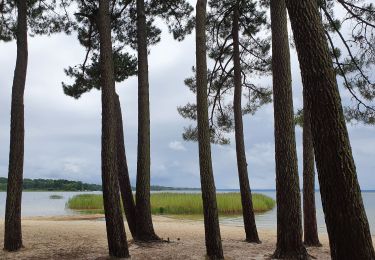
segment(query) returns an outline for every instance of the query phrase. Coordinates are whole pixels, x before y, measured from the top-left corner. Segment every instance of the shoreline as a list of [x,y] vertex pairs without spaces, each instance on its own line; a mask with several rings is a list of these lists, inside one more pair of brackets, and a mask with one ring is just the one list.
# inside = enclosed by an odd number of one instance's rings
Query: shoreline
[[[24,248],[17,252],[0,251],[0,259],[36,259],[50,259],[63,260],[80,259],[99,260],[110,259],[108,253],[104,214],[92,214],[88,215],[40,216],[22,218],[22,224]],[[154,228],[158,235],[170,243],[137,243],[132,240],[126,221],[125,226],[131,259],[163,259],[168,260],[205,259],[204,229],[203,220],[178,219],[168,216],[153,215]],[[269,259],[276,247],[276,228],[257,228],[262,244],[257,244],[244,242],[245,235],[243,227],[221,223],[220,226],[224,252],[226,259]],[[319,233],[320,242],[324,246],[316,248],[307,248],[310,255],[317,259],[327,260],[331,259],[327,234]],[[4,219],[0,219],[0,243],[3,245]],[[373,241],[375,245],[375,235]]]
[[[27,217],[22,220],[24,248],[17,252],[12,253],[0,251],[0,259],[57,259],[61,260],[76,259],[94,259],[98,260],[109,259],[107,247],[105,221],[98,221],[105,216],[101,214],[94,215],[62,216],[40,217]],[[129,242],[129,249],[132,259],[205,259],[204,230],[203,221],[177,219],[164,216],[153,216],[154,225],[156,233],[165,240],[169,239],[170,243],[153,243],[141,244],[133,242],[126,222],[125,227]],[[276,248],[276,229],[259,228],[258,230],[262,244],[251,244],[244,241],[245,235],[243,227],[220,224],[224,253],[227,259],[268,259]],[[330,259],[327,234],[319,234],[323,247],[315,248],[308,248],[308,252],[317,259]],[[4,220],[0,219],[0,243],[3,244]]]

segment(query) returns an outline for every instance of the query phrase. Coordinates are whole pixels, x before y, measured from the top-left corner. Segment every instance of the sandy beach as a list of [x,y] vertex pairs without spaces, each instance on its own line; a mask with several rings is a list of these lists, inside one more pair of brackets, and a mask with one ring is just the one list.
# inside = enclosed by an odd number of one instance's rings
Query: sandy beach
[[[0,252],[0,259],[81,259],[109,259],[107,249],[105,226],[105,222],[97,219],[102,215],[91,216],[61,217],[50,217],[28,218],[23,220],[23,230],[24,248],[17,253]],[[157,234],[170,242],[166,243],[139,244],[133,242],[126,226],[129,243],[129,248],[132,259],[205,259],[204,234],[203,221],[178,220],[166,217],[154,216],[154,223]],[[244,242],[244,231],[242,227],[222,225],[221,229],[224,251],[226,259],[267,259],[274,252],[276,240],[276,230],[259,229],[259,233],[262,244],[251,244]],[[317,259],[330,259],[327,235],[321,234],[320,237],[323,247],[319,248],[308,248],[309,254]],[[0,227],[0,243],[3,244],[3,222]]]

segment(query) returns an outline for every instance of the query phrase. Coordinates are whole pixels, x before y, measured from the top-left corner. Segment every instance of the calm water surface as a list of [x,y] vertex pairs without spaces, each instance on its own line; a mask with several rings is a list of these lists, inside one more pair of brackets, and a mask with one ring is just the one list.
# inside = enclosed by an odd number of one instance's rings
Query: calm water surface
[[[66,208],[65,205],[69,198],[73,197],[74,195],[88,193],[101,193],[99,192],[23,192],[22,209],[22,216],[46,216],[69,215],[77,214],[77,213]],[[372,234],[375,235],[375,192],[363,192],[362,195]],[[256,220],[258,228],[276,228],[276,206],[273,210],[260,214],[256,214]],[[320,196],[319,192],[315,192],[317,212],[317,217],[319,232],[326,232],[326,230]],[[243,222],[242,217],[236,217],[234,218],[222,218],[220,223],[231,225],[242,226]],[[5,192],[0,192],[0,218],[4,220],[6,194]],[[276,199],[276,191],[253,191],[256,193],[261,193]],[[60,195],[64,197],[61,199],[49,199],[50,195]],[[236,190],[221,190],[217,192],[236,192]],[[186,192],[194,192],[196,191],[184,191]],[[183,191],[176,191],[179,192],[185,192]]]
[[[48,216],[71,215],[76,214],[76,213],[64,207],[69,198],[73,197],[74,195],[88,193],[101,193],[99,192],[24,192],[22,198],[22,216]],[[6,192],[0,192],[0,218],[4,219],[5,215],[5,210]],[[62,199],[52,199],[48,198],[52,195],[59,195],[63,197]]]
[[[362,192],[362,196],[371,230],[372,235],[375,235],[375,192]],[[277,224],[276,211],[276,206],[273,210],[260,214],[256,214],[256,221],[257,227],[262,228],[276,228]],[[326,233],[326,228],[325,224],[324,215],[321,202],[320,193],[316,191],[315,195],[317,220],[318,228],[319,232]],[[230,225],[243,226],[243,220],[241,216],[236,218],[226,218],[221,220],[221,223],[229,224]],[[261,193],[271,197],[276,200],[276,191],[254,191],[254,193]]]

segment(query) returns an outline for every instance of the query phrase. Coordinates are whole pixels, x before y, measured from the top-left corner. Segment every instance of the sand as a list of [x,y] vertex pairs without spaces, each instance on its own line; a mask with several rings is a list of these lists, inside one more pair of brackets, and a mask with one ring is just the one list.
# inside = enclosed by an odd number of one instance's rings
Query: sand
[[[23,220],[23,234],[24,248],[14,253],[0,251],[0,259],[57,259],[61,260],[66,259],[109,259],[108,255],[105,228],[105,222],[99,219],[101,215],[94,216],[29,218]],[[132,259],[205,259],[204,232],[203,221],[180,220],[166,217],[154,216],[154,223],[155,229],[158,235],[166,240],[170,239],[170,243],[162,243],[140,244],[132,241],[128,231],[129,249]],[[267,259],[274,252],[276,240],[276,230],[259,229],[259,233],[262,244],[251,244],[244,242],[244,231],[242,227],[222,225],[221,230],[225,259]],[[309,253],[317,259],[330,259],[327,235],[321,234],[320,239],[324,247],[308,249]],[[3,245],[3,223],[0,225],[0,244]]]

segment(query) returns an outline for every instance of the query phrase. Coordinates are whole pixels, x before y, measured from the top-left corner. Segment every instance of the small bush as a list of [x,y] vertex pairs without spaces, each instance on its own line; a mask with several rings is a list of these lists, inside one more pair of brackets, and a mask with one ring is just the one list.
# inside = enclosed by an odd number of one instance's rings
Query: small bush
[[52,199],[61,199],[64,197],[60,195],[50,195],[49,198]]

